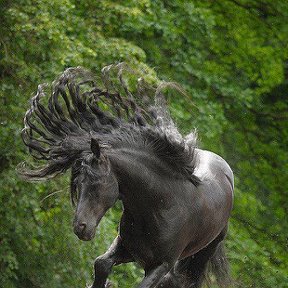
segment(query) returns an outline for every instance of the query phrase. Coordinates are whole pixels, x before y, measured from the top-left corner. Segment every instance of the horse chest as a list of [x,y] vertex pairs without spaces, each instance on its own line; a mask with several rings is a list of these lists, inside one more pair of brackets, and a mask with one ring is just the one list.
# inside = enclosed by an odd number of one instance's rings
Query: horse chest
[[130,213],[124,212],[120,226],[120,235],[126,248],[143,267],[152,265],[162,259],[168,261],[169,257],[173,258],[175,255],[180,253],[182,245],[180,238],[179,232],[182,226],[183,218],[181,220],[181,213],[177,213],[172,209],[162,211],[154,214],[151,212],[149,216],[147,215],[131,215]]

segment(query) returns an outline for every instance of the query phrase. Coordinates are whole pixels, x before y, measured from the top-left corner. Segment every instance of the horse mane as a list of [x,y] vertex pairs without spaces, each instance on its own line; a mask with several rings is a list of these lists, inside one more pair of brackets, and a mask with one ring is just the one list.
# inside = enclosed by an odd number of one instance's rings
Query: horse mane
[[196,186],[200,179],[193,175],[195,164],[196,133],[192,132],[184,138],[179,132],[170,115],[167,106],[163,90],[168,87],[182,91],[178,84],[163,82],[156,89],[144,82],[143,78],[139,78],[136,86],[136,93],[131,93],[124,78],[124,72],[134,76],[134,71],[124,63],[107,66],[102,69],[101,77],[97,79],[89,72],[80,67],[66,69],[63,74],[50,85],[45,84],[39,85],[36,95],[31,100],[31,107],[26,113],[24,119],[24,128],[22,132],[23,143],[29,148],[30,154],[37,160],[42,160],[43,165],[30,169],[26,167],[25,163],[18,168],[19,172],[26,180],[43,180],[54,177],[72,167],[72,174],[75,173],[72,166],[90,152],[90,145],[91,137],[97,138],[101,146],[116,148],[125,145],[144,147],[150,150],[174,169],[190,179]]

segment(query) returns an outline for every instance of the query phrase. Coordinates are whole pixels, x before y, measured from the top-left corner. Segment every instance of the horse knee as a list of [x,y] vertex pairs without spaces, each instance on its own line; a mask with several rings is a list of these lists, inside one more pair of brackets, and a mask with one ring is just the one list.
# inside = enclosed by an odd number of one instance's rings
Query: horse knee
[[109,259],[104,258],[100,256],[101,257],[96,258],[95,262],[94,263],[94,268],[95,276],[100,277],[106,277],[111,271],[111,269],[113,265]]

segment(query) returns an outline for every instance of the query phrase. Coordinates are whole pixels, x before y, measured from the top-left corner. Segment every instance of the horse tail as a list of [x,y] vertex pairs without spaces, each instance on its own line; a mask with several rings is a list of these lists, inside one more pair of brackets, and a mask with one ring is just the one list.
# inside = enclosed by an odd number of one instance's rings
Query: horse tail
[[224,243],[223,241],[218,244],[218,245],[215,252],[208,262],[208,268],[206,273],[210,271],[210,273],[214,276],[219,287],[223,288],[230,287],[232,284],[232,280],[230,276],[230,269],[228,260],[225,251]]
[[198,288],[203,287],[204,283],[208,287],[215,287],[215,283],[219,288],[226,288],[231,287],[232,282],[230,277],[229,268],[229,264],[227,258],[225,254],[224,245],[223,241],[219,242],[214,242],[216,239],[206,247],[195,254],[179,261],[176,267],[176,271],[177,275],[181,278],[181,282],[183,283],[181,287],[190,288]]

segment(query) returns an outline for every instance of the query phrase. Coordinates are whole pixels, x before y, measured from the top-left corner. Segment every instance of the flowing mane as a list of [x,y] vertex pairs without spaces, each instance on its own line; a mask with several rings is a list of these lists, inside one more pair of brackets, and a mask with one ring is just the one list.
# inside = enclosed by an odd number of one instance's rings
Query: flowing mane
[[124,146],[146,148],[195,184],[199,183],[199,179],[193,175],[195,164],[194,150],[196,146],[196,135],[194,131],[184,138],[180,134],[170,116],[163,93],[164,88],[169,87],[180,89],[175,83],[162,83],[156,88],[149,86],[142,78],[138,79],[136,93],[131,93],[124,78],[124,73],[132,73],[129,67],[122,63],[117,65],[111,65],[103,68],[101,76],[98,80],[89,72],[80,67],[67,69],[50,87],[44,84],[38,86],[37,94],[31,99],[31,107],[26,113],[24,119],[24,128],[22,132],[22,137],[32,156],[36,159],[45,161],[45,165],[29,170],[23,164],[19,170],[23,177],[30,180],[41,180],[54,177],[72,167],[75,162],[81,160],[89,152],[91,137],[95,137],[103,147],[118,148]]

